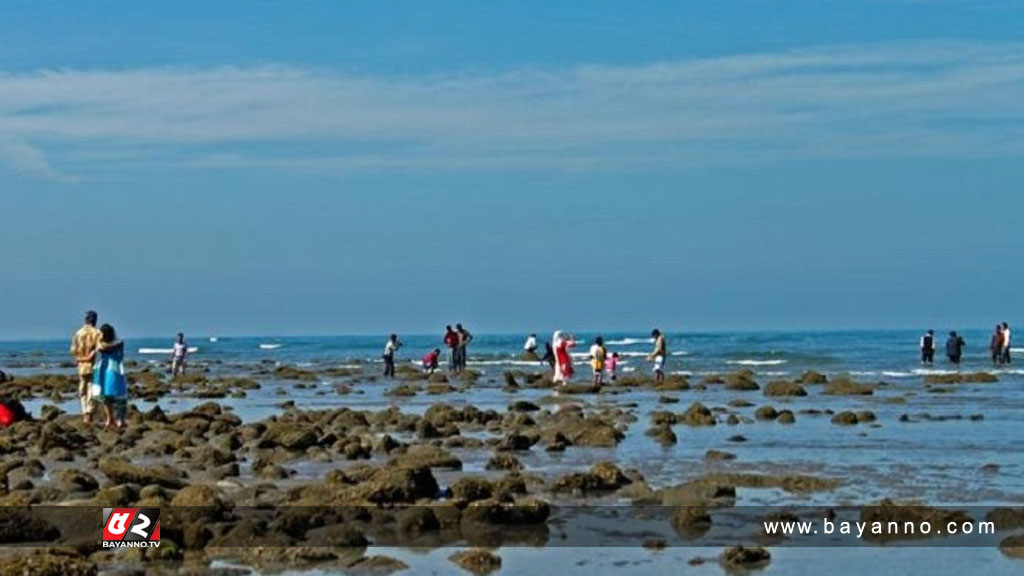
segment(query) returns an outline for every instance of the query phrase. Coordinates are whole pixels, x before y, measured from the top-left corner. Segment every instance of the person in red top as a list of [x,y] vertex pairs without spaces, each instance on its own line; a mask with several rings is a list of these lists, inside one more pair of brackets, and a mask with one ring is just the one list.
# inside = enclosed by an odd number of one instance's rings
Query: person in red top
[[454,330],[451,325],[447,325],[443,341],[448,350],[448,368],[449,372],[456,372],[456,352],[460,340],[459,333]]
[[572,335],[564,336],[561,331],[557,331],[553,336],[556,360],[555,371],[553,381],[556,385],[560,385],[570,382],[574,373],[570,349],[576,346],[575,338]]
[[422,363],[424,371],[429,374],[433,374],[438,369],[439,363],[440,349],[436,348],[435,349],[422,358]]
[[11,399],[0,399],[0,427],[6,428],[17,422],[29,419],[26,410],[19,400]]

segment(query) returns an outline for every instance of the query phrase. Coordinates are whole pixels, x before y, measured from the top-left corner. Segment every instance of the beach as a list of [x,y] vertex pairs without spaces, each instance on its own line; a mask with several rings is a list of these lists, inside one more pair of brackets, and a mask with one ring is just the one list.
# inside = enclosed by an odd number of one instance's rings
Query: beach
[[[810,567],[837,575],[911,565],[934,574],[954,574],[982,562],[988,574],[1013,573],[1019,566],[1024,473],[1017,447],[1017,415],[1024,406],[1024,370],[990,365],[983,348],[985,331],[966,331],[967,359],[958,372],[941,361],[924,369],[918,362],[916,330],[875,331],[710,333],[668,332],[668,378],[656,384],[645,357],[652,344],[642,331],[602,334],[609,349],[623,356],[618,379],[593,392],[585,359],[577,356],[574,385],[555,391],[542,366],[520,354],[522,335],[477,335],[469,349],[469,369],[460,375],[422,373],[418,358],[440,343],[440,336],[403,336],[396,379],[381,378],[383,337],[193,337],[189,374],[173,381],[168,374],[167,339],[126,339],[131,408],[126,431],[120,434],[79,421],[74,372],[63,341],[0,342],[0,368],[15,379],[3,385],[4,397],[21,399],[34,418],[0,431],[5,483],[1,500],[27,530],[3,529],[3,566],[36,566],[40,573],[299,573],[336,574],[416,572],[627,574],[679,569],[700,573],[761,569],[774,574],[804,574]],[[944,523],[959,511],[974,520],[997,519],[1000,533],[979,539],[935,535],[911,538],[790,538],[764,535],[762,520],[776,518],[922,518]],[[100,547],[98,509],[123,506],[159,508],[162,534],[160,548],[115,550]],[[597,334],[576,334],[582,344]]]

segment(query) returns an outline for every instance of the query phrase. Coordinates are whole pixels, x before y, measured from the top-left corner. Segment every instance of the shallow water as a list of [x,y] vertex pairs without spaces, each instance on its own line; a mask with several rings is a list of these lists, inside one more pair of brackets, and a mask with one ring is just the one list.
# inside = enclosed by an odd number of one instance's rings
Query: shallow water
[[[767,399],[761,392],[734,392],[715,385],[708,389],[661,393],[637,389],[623,394],[576,397],[566,400],[594,406],[629,406],[638,418],[619,447],[607,449],[571,449],[562,454],[533,450],[521,458],[530,473],[551,477],[588,467],[597,460],[610,460],[640,471],[654,487],[671,486],[712,471],[803,474],[839,478],[843,483],[835,492],[801,495],[775,490],[738,489],[737,506],[824,505],[864,504],[887,498],[951,506],[1024,504],[1024,463],[1019,446],[1024,402],[1024,369],[991,367],[986,354],[987,331],[966,332],[969,349],[963,371],[989,371],[999,376],[998,384],[957,384],[952,394],[929,393],[922,376],[951,370],[942,360],[928,370],[919,367],[916,331],[879,332],[688,334],[670,337],[670,370],[693,375],[692,383],[704,375],[750,368],[760,383],[799,376],[806,369],[830,375],[851,374],[864,383],[887,382],[870,397],[823,396],[821,386],[807,385],[808,397]],[[551,391],[524,389],[513,395],[502,390],[501,374],[507,369],[540,369],[518,359],[522,337],[478,335],[470,352],[470,365],[484,375],[469,392],[394,398],[383,393],[394,384],[381,380],[357,382],[351,395],[338,396],[333,379],[299,390],[291,383],[262,379],[263,388],[240,400],[218,400],[248,421],[280,412],[280,403],[290,399],[300,408],[332,408],[340,405],[375,410],[391,406],[419,414],[437,401],[503,410],[514,400],[550,400]],[[980,568],[990,574],[1017,573],[1022,566],[990,548],[858,550],[773,547],[773,561],[765,573],[802,575],[809,568],[831,574],[862,574],[868,571],[949,574]],[[220,338],[215,342],[193,338],[189,343],[200,348],[191,360],[217,375],[282,363],[319,368],[361,365],[374,374],[383,338],[339,337],[335,338]],[[567,574],[617,573],[624,574],[678,571],[693,556],[715,557],[721,549],[699,550],[672,548],[659,552],[622,548],[551,548],[502,548],[503,574],[536,573],[538,565]],[[679,443],[664,448],[645,435],[651,410],[683,411],[694,400],[718,408],[739,397],[756,405],[731,411],[751,417],[757,406],[770,405],[795,411],[797,423],[754,422],[698,428],[673,426]],[[66,342],[0,342],[0,369],[16,374],[67,371]],[[450,573],[456,568],[446,560],[452,549],[419,552],[376,548],[373,552],[403,559],[421,573]],[[624,352],[623,371],[649,369],[640,355],[651,347],[641,333],[606,334],[610,351]],[[829,416],[802,414],[804,410],[872,410],[878,422],[846,427],[831,424]],[[412,362],[436,345],[434,337],[407,337],[401,356]],[[464,472],[482,473],[488,450],[452,450],[465,462]],[[185,410],[206,400],[171,397],[158,402],[167,411]],[[129,340],[129,350],[166,347],[166,340]],[[727,450],[738,458],[725,462],[704,460],[708,449]],[[164,356],[128,354],[142,365],[164,362]],[[722,573],[714,563],[686,568],[687,573]],[[303,476],[318,477],[328,465],[300,467]],[[679,398],[676,404],[659,404],[661,396]],[[33,411],[49,401],[36,400],[26,403]],[[746,443],[728,442],[736,433],[747,437]],[[998,464],[997,472],[981,470],[985,464]],[[580,376],[586,378],[590,371],[581,360]],[[449,481],[453,475],[438,472],[439,482]],[[64,402],[63,409],[75,411],[76,402]],[[961,419],[924,420],[921,415]],[[580,334],[581,340],[591,341],[595,335]],[[261,344],[281,345],[270,351]],[[900,422],[905,413],[915,421]],[[140,401],[142,411],[152,406]]]

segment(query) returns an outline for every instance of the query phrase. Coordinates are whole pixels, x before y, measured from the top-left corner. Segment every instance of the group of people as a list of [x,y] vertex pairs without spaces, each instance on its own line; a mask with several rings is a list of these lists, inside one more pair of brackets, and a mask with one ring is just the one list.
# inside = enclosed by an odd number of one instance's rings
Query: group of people
[[1011,364],[1011,330],[1007,322],[1001,324],[997,324],[990,342],[990,348],[992,363],[998,365]]
[[[553,335],[551,343],[547,344],[546,354],[541,360],[552,368],[552,381],[557,385],[564,385],[570,382],[575,372],[572,361],[571,351],[577,344],[575,337],[557,330]],[[609,354],[604,342],[603,336],[597,336],[590,348],[588,356],[593,373],[592,380],[594,387],[599,389],[603,383],[606,372],[612,382],[616,381],[619,356],[617,352]],[[647,357],[648,362],[652,362],[656,381],[660,382],[664,380],[668,354],[666,340],[660,330],[654,329],[651,334],[653,342],[653,350]],[[536,336],[531,334],[524,347],[529,352],[531,343],[536,350]]]
[[[448,366],[450,372],[456,373],[464,371],[467,367],[468,351],[468,347],[473,339],[473,335],[460,323],[456,323],[454,330],[451,325],[446,326],[446,331],[443,337],[443,343],[449,349]],[[437,350],[438,353],[435,358],[439,357],[441,351]]]
[[[990,344],[991,357],[993,364],[1000,365],[1009,364],[1011,360],[1011,330],[1008,323],[1004,322],[996,325]],[[950,363],[957,367],[961,364],[966,343],[962,335],[955,331],[950,331],[945,344],[947,358]],[[934,330],[929,330],[921,337],[920,344],[922,365],[929,366],[934,363],[936,344]]]
[[85,424],[91,423],[96,402],[102,406],[105,417],[104,426],[109,429],[122,430],[125,426],[125,419],[127,407],[127,383],[124,370],[124,343],[118,339],[115,328],[109,324],[103,324],[97,328],[98,316],[96,312],[90,310],[85,315],[83,326],[74,334],[69,351],[76,361],[78,377],[78,394]]
[[[443,337],[443,343],[448,349],[448,371],[454,373],[462,372],[467,367],[468,347],[473,339],[473,335],[459,323],[454,328],[450,325],[446,326],[446,331]],[[384,362],[384,377],[392,379],[395,375],[395,358],[398,351],[404,344],[396,334],[391,334],[386,343],[382,357]],[[422,358],[421,366],[427,374],[432,374],[439,369],[441,352],[440,348],[435,348]]]
[[[557,330],[546,345],[545,355],[538,360],[552,369],[552,381],[557,385],[568,384],[575,373],[571,351],[577,344],[575,336]],[[454,328],[450,325],[446,326],[443,342],[448,349],[448,372],[457,373],[466,369],[468,345],[473,341],[473,335],[460,324],[456,324]],[[609,354],[602,336],[597,336],[589,351],[589,359],[593,374],[592,382],[597,389],[603,384],[606,372],[612,381],[616,380],[619,357],[617,352]],[[655,378],[659,382],[664,380],[668,354],[665,336],[657,328],[651,332],[653,348],[647,359],[653,366]],[[395,361],[397,352],[404,344],[396,334],[391,334],[387,339],[382,357],[384,362],[384,377],[391,378],[395,377]],[[422,358],[421,366],[425,373],[432,374],[439,369],[441,348],[434,348]],[[530,334],[522,347],[528,357],[537,358],[536,353],[539,347],[536,334]]]

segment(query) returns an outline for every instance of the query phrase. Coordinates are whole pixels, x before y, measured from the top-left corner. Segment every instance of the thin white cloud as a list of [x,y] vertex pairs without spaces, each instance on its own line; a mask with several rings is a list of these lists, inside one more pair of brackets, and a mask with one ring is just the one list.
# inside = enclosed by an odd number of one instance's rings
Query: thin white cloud
[[4,165],[12,171],[43,179],[57,181],[65,181],[70,179],[53,168],[48,161],[44,153],[38,148],[8,136],[0,137],[0,165]]
[[150,164],[180,164],[218,168],[258,165],[271,168],[326,171],[550,169],[589,170],[714,162],[737,163],[788,158],[1018,155],[1024,153],[1024,44],[922,43],[839,47],[627,66],[588,66],[558,70],[530,69],[490,74],[407,77],[360,75],[290,66],[105,70],[48,70],[25,74],[0,74],[0,134],[18,145],[1,153],[7,162],[51,172],[45,156],[84,172],[103,166],[119,169]]

